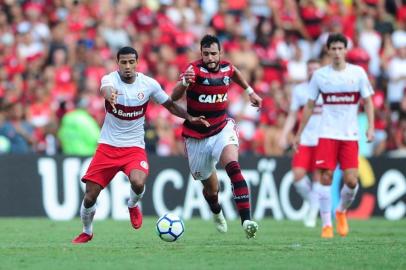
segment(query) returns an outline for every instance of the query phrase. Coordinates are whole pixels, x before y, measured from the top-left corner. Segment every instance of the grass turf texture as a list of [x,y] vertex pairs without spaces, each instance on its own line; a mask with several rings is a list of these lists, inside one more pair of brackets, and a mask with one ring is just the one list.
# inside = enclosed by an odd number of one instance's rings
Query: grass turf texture
[[83,245],[74,245],[69,242],[81,231],[80,219],[66,222],[57,222],[46,219],[21,219],[1,218],[0,223],[0,269],[93,269],[97,270],[106,269],[234,269],[402,269],[406,269],[406,220],[389,222],[383,219],[373,219],[365,221],[350,220],[350,235],[344,239],[337,235],[331,240],[320,239],[320,228],[310,229],[303,227],[302,222],[265,220],[259,221],[260,229],[256,239],[247,240],[238,220],[229,222],[229,231],[226,235],[217,233],[212,222],[198,219],[189,220],[185,222],[186,231],[182,239],[174,243],[167,243],[159,239],[155,232],[155,218],[144,218],[143,227],[137,231],[133,230],[129,221],[95,221],[94,226],[95,235],[92,241]]

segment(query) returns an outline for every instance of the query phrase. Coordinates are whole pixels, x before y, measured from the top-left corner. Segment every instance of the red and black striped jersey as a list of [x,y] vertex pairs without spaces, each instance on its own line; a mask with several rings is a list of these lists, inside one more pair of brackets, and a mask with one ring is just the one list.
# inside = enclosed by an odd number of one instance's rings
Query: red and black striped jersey
[[188,68],[192,66],[196,75],[194,83],[189,86],[186,92],[187,98],[187,112],[191,115],[196,117],[203,115],[210,124],[210,127],[206,127],[202,125],[193,125],[187,121],[184,122],[182,136],[200,139],[206,138],[214,135],[220,132],[226,125],[228,100],[227,99],[227,93],[230,87],[232,77],[234,73],[234,68],[232,64],[226,61],[220,61],[220,69],[216,72],[209,72],[204,66],[204,65],[201,59],[190,64]]

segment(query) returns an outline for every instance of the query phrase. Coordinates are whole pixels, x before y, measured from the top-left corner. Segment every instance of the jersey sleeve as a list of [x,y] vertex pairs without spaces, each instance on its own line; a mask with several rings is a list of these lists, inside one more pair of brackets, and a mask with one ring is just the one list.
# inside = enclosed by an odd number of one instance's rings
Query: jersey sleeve
[[309,83],[309,99],[316,101],[319,95],[320,89],[319,91],[318,78],[318,71],[315,71]]
[[108,75],[104,75],[101,80],[101,83],[100,90],[104,87],[114,87],[113,81],[109,73]]
[[158,104],[162,104],[166,102],[169,98],[168,94],[163,90],[158,82],[152,79],[151,78],[150,85],[152,93],[152,97]]
[[372,87],[370,83],[367,75],[365,71],[361,68],[360,69],[360,91],[362,98],[366,98],[372,95],[373,95],[374,92]]

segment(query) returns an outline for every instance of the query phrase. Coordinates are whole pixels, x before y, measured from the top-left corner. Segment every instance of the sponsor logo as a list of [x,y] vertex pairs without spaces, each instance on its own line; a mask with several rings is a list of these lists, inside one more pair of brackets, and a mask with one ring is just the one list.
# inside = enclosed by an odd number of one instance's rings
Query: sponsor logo
[[357,104],[359,100],[360,96],[360,92],[349,92],[347,93],[325,93],[321,94],[323,95],[324,104]]
[[143,108],[140,110],[139,111],[125,112],[123,110],[119,109],[118,110],[113,108],[112,111],[113,113],[123,117],[126,117],[130,118],[139,116],[143,114],[144,113],[144,109]]
[[326,101],[332,103],[350,102],[354,102],[355,100],[355,96],[353,95],[343,96],[329,95],[331,96],[327,96]]
[[205,95],[203,94],[198,97],[199,102],[204,103],[219,103],[227,101],[227,94],[223,94]]
[[208,79],[205,79],[203,82],[204,85],[210,85],[210,83]]
[[316,165],[318,165],[324,163],[324,160],[317,160],[315,161]]

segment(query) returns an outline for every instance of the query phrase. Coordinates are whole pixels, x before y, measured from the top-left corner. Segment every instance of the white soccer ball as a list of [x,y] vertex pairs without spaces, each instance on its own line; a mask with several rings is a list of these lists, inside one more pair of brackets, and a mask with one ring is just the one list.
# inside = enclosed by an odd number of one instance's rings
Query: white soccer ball
[[185,230],[185,227],[183,222],[177,215],[169,213],[165,214],[159,218],[156,224],[156,231],[159,237],[163,240],[167,242],[173,242],[179,239],[183,234]]

